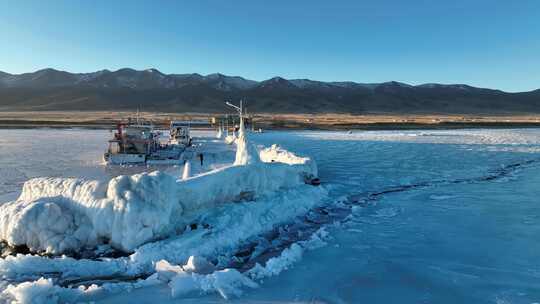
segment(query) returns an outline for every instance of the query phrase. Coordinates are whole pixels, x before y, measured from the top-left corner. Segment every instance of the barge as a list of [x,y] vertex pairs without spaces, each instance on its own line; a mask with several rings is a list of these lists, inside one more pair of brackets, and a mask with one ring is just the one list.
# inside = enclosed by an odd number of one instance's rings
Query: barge
[[134,164],[182,164],[184,151],[191,145],[191,138],[189,134],[189,126],[175,124],[171,123],[171,134],[169,140],[165,143],[161,143],[161,133],[155,129],[151,122],[137,118],[135,119],[129,118],[127,122],[118,123],[113,138],[108,141],[109,145],[107,150],[102,157],[107,164],[117,165]]

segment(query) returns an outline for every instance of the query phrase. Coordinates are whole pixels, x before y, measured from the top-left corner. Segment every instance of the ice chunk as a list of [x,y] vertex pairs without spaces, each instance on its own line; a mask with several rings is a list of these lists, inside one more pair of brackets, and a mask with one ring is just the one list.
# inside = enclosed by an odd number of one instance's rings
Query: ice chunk
[[183,267],[184,271],[188,272],[192,272],[202,274],[207,274],[211,273],[215,271],[215,266],[213,265],[204,258],[199,256],[190,256],[187,263]]
[[234,269],[223,269],[225,270],[216,271],[211,274],[205,275],[201,275],[193,273],[190,274],[186,273],[179,274],[173,278],[169,284],[171,291],[172,297],[178,297],[195,291],[199,291],[205,293],[217,292],[225,299],[229,299],[232,297],[241,295],[243,287],[255,288],[259,286],[250,279]]
[[191,274],[187,273],[182,273],[174,276],[169,284],[171,290],[171,294],[173,298],[181,296],[201,289],[199,282]]
[[[2,207],[0,214],[1,223],[0,236],[10,244],[24,244],[34,251],[42,250],[50,252],[61,252],[76,248],[95,245],[97,241],[96,234],[91,232],[90,225],[90,219],[76,209],[67,201],[59,197],[47,198],[18,203],[14,202],[6,204]],[[16,213],[15,217],[9,216]]]
[[41,278],[36,281],[30,282],[26,282],[16,285],[10,285],[3,291],[2,296],[6,300],[6,302],[22,304],[53,304],[59,302],[59,297],[57,294],[61,288],[53,285],[52,279],[47,279]]
[[168,261],[164,260],[161,260],[156,263],[155,268],[159,280],[164,282],[168,282],[174,277],[179,274],[181,274],[185,273],[185,272],[181,266],[175,265],[171,265]]
[[293,153],[282,148],[278,144],[273,144],[272,146],[265,148],[261,149],[259,153],[260,160],[266,163],[271,163],[275,162],[298,166],[305,166],[305,172],[314,177],[318,176],[317,166],[315,161],[309,157],[304,157],[298,156]]

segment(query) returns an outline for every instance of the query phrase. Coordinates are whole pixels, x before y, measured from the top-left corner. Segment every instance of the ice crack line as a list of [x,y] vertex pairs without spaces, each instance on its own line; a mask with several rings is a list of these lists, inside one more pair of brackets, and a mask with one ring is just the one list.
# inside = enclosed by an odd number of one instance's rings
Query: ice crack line
[[[317,231],[324,226],[338,222],[342,223],[347,222],[354,206],[360,206],[365,207],[379,199],[385,195],[445,185],[488,182],[497,180],[508,176],[518,170],[540,163],[540,159],[532,159],[503,166],[485,175],[476,177],[444,180],[440,180],[428,181],[405,185],[400,185],[389,187],[379,191],[358,193],[348,195],[346,200],[339,201],[334,204],[316,208],[312,210],[306,215],[297,219],[295,222],[280,226],[254,240],[248,240],[234,256],[227,267],[237,268],[241,271],[246,271],[252,268],[257,263],[264,265],[270,258],[280,255],[283,250],[296,242],[307,240]],[[272,243],[272,247],[267,245]]]

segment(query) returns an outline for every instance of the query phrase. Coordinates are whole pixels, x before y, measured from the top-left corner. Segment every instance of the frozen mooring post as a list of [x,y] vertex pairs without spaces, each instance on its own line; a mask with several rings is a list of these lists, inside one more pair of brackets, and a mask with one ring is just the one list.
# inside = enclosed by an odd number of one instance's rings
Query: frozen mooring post
[[182,176],[182,179],[185,180],[189,178],[191,174],[191,167],[190,162],[189,160],[185,160],[187,161],[185,162]]
[[260,162],[259,154],[254,146],[249,143],[247,139],[247,135],[245,131],[244,121],[243,116],[243,103],[241,99],[239,107],[228,102],[225,104],[236,109],[239,115],[240,121],[238,136],[236,141],[237,147],[235,160],[234,165],[244,165],[256,163]]
[[223,134],[221,122],[220,124],[217,131],[216,136],[217,139],[221,139],[223,138]]

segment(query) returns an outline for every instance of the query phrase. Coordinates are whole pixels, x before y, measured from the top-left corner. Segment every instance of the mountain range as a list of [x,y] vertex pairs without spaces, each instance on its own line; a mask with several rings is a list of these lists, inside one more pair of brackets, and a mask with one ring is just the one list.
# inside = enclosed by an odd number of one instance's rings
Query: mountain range
[[0,111],[50,111],[54,110],[113,111],[136,110],[163,112],[203,112],[214,113],[228,111],[223,101],[235,101],[242,99],[246,100],[250,112],[279,113],[348,113],[357,114],[378,113],[401,114],[509,114],[540,113],[540,89],[527,92],[512,93],[460,84],[439,84],[435,83],[415,85],[392,81],[381,83],[325,82],[306,79],[287,79],[276,77],[262,81],[255,81],[236,76],[229,76],[217,73],[204,76],[199,74],[165,74],[155,69],[137,70],[126,68],[115,71],[103,70],[90,73],[71,73],[48,68],[34,72],[14,75],[0,71]]

